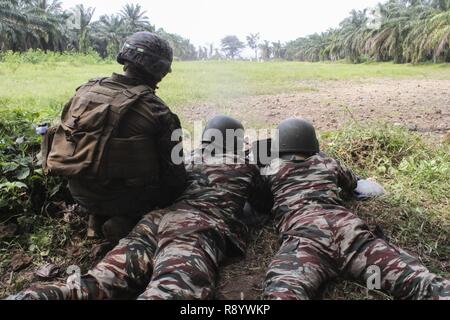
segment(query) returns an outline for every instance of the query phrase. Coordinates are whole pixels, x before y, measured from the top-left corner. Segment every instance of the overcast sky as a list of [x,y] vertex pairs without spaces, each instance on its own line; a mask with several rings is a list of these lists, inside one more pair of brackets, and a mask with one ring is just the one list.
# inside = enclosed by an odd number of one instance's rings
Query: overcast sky
[[80,2],[87,6],[96,7],[95,17],[105,14],[117,13],[125,3],[139,3],[146,10],[152,24],[163,28],[169,32],[176,33],[188,38],[196,45],[206,45],[212,42],[216,44],[220,43],[220,39],[229,34],[236,34],[244,42],[246,34],[260,32],[262,39],[273,41],[281,40],[283,42],[317,32],[325,31],[330,27],[337,27],[352,9],[361,9],[375,5],[379,0],[257,0],[129,0],[61,0],[65,9],[72,7]]

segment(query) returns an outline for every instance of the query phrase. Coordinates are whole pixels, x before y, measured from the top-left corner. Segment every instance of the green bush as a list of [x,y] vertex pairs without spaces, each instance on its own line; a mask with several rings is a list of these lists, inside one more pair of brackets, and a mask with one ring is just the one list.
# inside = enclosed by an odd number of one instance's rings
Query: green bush
[[61,63],[66,63],[78,65],[83,64],[93,64],[110,63],[112,59],[102,59],[96,51],[91,50],[86,54],[73,51],[57,52],[50,51],[46,52],[40,49],[34,50],[31,49],[22,53],[12,51],[0,52],[0,62],[12,65],[27,63],[36,64],[40,64],[44,63],[48,64]]
[[39,122],[39,114],[37,113],[1,110],[0,115],[0,221],[1,222],[13,216],[40,214],[48,200],[56,200],[66,197],[65,182],[58,178],[48,177],[43,174],[39,157],[40,147],[40,137],[35,132],[34,126]]

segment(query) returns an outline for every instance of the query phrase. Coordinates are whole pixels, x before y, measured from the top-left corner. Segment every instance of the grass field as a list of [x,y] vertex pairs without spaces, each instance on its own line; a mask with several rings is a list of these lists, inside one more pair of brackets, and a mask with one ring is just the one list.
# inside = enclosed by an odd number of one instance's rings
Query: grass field
[[[304,114],[311,116],[320,130],[322,145],[327,152],[343,160],[360,175],[375,178],[384,185],[388,193],[386,197],[366,202],[355,202],[348,205],[373,226],[381,226],[391,242],[400,245],[419,257],[434,271],[450,277],[450,145],[444,136],[450,109],[449,101],[450,65],[395,65],[390,63],[353,65],[346,64],[281,62],[261,63],[239,62],[176,62],[172,73],[161,84],[159,94],[180,116],[185,126],[190,128],[192,120],[202,119],[218,112],[230,113],[257,127],[273,127],[281,118]],[[32,125],[44,120],[55,120],[63,105],[74,92],[76,87],[91,78],[120,72],[120,66],[109,63],[95,64],[73,61],[45,63],[0,63],[0,160],[2,176],[0,182],[0,230],[0,261],[0,297],[20,289],[35,279],[32,272],[46,261],[65,266],[75,263],[87,270],[98,257],[92,257],[92,242],[86,241],[83,230],[85,219],[62,214],[69,212],[63,204],[55,202],[65,199],[64,182],[42,176],[36,158],[39,140],[33,133]],[[245,283],[245,297],[257,298],[260,292],[251,288],[259,288],[268,261],[276,249],[276,237],[270,224],[261,232],[256,232],[247,259],[226,267],[221,278],[221,295],[226,298],[240,298],[236,283]],[[350,282],[340,282],[327,289],[324,297],[337,299],[366,298],[365,289]],[[373,293],[368,298],[387,298],[383,295]],[[17,268],[18,262],[30,259],[29,263]],[[421,131],[410,127],[418,124]],[[9,228],[17,228],[7,235]]]
[[[358,65],[322,63],[277,62],[263,63],[234,62],[176,62],[173,67],[173,72],[161,83],[159,94],[169,105],[175,108],[185,104],[190,104],[200,101],[214,101],[245,96],[291,92],[309,89],[304,85],[303,80],[337,80],[369,78],[400,78],[411,77],[429,79],[450,79],[450,67],[446,65],[428,65],[424,66],[396,65],[391,63]],[[41,64],[0,64],[0,108],[28,108],[34,111],[39,111],[58,108],[74,93],[74,89],[91,78],[109,75],[113,72],[120,72],[122,68],[118,64],[82,65],[63,63]]]

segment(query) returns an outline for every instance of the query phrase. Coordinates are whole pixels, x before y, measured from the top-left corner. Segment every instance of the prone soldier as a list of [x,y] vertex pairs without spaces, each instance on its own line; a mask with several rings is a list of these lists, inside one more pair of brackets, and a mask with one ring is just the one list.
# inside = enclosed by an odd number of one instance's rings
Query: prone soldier
[[[225,116],[218,116],[209,121],[204,131],[202,147],[194,151],[186,166],[188,174],[188,186],[182,195],[172,206],[146,214],[128,236],[121,240],[117,246],[96,266],[82,277],[77,285],[67,284],[35,285],[13,297],[15,299],[106,299],[127,298],[152,299],[205,299],[213,297],[214,287],[220,264],[228,257],[241,256],[245,250],[249,226],[243,209],[246,202],[250,201],[257,212],[267,212],[271,207],[270,197],[262,196],[269,194],[264,189],[264,185],[257,166],[249,163],[242,155],[241,150],[243,143],[243,126],[238,120]],[[233,138],[225,139],[226,133],[231,133]]]
[[278,127],[278,140],[273,144],[279,148],[279,158],[274,160],[265,169],[268,183],[274,197],[273,213],[276,217],[281,240],[281,246],[271,263],[266,277],[264,299],[310,299],[316,297],[321,285],[338,276],[358,281],[366,285],[374,266],[380,271],[381,289],[400,299],[450,299],[450,282],[432,273],[415,258],[409,254],[373,234],[365,223],[344,207],[340,192],[351,194],[357,186],[357,177],[349,170],[334,159],[320,153],[319,143],[313,126],[305,120],[292,118],[284,121]]

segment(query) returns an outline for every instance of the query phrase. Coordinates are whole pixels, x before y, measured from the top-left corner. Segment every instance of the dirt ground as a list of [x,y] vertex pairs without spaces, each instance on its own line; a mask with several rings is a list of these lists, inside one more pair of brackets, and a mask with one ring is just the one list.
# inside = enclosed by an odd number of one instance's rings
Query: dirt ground
[[311,81],[302,81],[299,85],[304,90],[294,93],[249,97],[233,100],[218,104],[206,103],[187,106],[181,109],[181,113],[185,121],[190,123],[196,120],[208,118],[220,112],[224,112],[242,119],[247,127],[272,127],[288,116],[303,117],[312,121],[319,130],[330,130],[337,129],[350,121],[362,122],[378,120],[385,121],[404,126],[414,131],[444,134],[450,130],[450,80],[390,79],[371,79],[367,80]]

